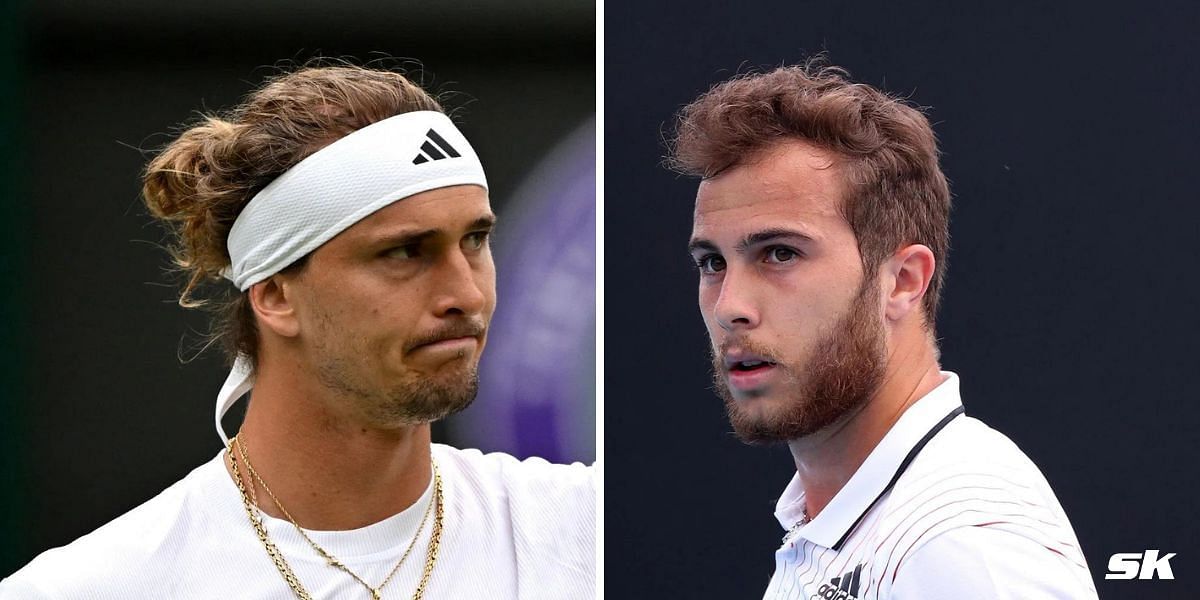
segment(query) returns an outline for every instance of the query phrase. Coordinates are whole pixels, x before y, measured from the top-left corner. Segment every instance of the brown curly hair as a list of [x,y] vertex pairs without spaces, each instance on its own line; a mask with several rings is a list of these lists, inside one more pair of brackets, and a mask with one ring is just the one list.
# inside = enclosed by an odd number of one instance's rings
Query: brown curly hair
[[784,140],[801,139],[834,153],[845,161],[843,172],[847,193],[840,209],[854,232],[867,276],[874,276],[879,265],[905,244],[919,243],[931,248],[937,265],[924,300],[925,325],[932,331],[947,267],[951,198],[948,183],[940,168],[938,148],[931,124],[920,110],[873,87],[849,81],[847,72],[814,59],[803,65],[784,67],[760,74],[746,74],[716,85],[679,112],[667,166],[684,174],[708,178],[737,165]]
[[[397,72],[344,65],[308,67],[274,76],[237,106],[223,115],[209,114],[187,129],[150,161],[143,175],[143,197],[150,213],[167,225],[174,239],[169,251],[186,280],[178,300],[183,307],[210,307],[215,315],[208,342],[221,342],[230,361],[242,353],[256,365],[258,332],[248,294],[225,286],[211,298],[197,297],[204,284],[222,281],[221,271],[230,264],[226,240],[236,218],[254,195],[277,177],[313,153],[353,131],[398,114],[423,110],[443,111],[436,98]],[[287,269],[301,269],[306,259],[302,258]]]

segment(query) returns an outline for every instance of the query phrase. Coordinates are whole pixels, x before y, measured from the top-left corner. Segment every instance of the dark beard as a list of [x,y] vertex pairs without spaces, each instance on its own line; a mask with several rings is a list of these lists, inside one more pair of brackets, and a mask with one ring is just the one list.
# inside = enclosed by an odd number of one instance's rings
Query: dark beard
[[[882,326],[876,313],[878,292],[873,284],[873,277],[867,277],[852,302],[849,311],[815,347],[808,363],[799,369],[794,365],[777,363],[775,368],[782,369],[785,380],[802,382],[799,393],[780,411],[760,417],[750,416],[731,394],[722,359],[714,353],[713,362],[714,388],[724,401],[729,419],[739,439],[748,444],[768,444],[806,437],[831,425],[844,416],[858,410],[874,395],[883,379],[886,357]],[[765,355],[774,355],[769,351],[740,343],[751,351]]]

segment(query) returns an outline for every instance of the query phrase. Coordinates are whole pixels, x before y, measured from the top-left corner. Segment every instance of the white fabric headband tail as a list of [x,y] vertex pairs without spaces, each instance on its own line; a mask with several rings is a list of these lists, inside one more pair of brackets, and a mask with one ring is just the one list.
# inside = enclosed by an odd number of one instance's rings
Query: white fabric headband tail
[[[294,263],[357,222],[395,201],[426,191],[456,185],[477,185],[487,189],[486,176],[474,150],[446,114],[432,111],[418,111],[394,116],[357,130],[314,153],[271,182],[250,201],[233,224],[227,244],[232,263],[222,274],[243,291]],[[253,369],[245,356],[239,356],[217,399],[215,418],[217,431],[227,445],[228,441],[220,420],[233,404],[253,387]]]

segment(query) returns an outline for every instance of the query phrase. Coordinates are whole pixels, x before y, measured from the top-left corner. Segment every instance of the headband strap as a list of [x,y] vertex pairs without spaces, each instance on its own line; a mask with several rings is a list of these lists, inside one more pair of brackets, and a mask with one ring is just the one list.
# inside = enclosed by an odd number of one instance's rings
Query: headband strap
[[[425,191],[457,185],[476,185],[487,189],[486,177],[475,151],[447,116],[437,111],[417,111],[394,116],[352,132],[301,161],[273,181],[252,198],[235,221],[226,243],[232,263],[222,274],[243,291],[299,260],[354,224],[393,202]],[[231,405],[253,387],[253,371],[246,357],[239,356],[217,399],[215,419],[219,436],[228,443],[220,421]]]

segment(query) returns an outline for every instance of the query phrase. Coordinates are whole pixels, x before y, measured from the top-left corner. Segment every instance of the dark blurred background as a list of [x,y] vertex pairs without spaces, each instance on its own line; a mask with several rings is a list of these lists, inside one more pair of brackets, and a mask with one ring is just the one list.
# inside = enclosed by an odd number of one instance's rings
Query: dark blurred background
[[[800,62],[821,50],[860,80],[929,105],[955,199],[948,285],[938,326],[944,368],[960,373],[966,410],[1012,438],[1043,469],[1077,531],[1102,598],[1196,598],[1200,561],[1200,527],[1195,515],[1200,472],[1195,465],[1200,415],[1194,384],[1200,326],[1194,266],[1200,258],[1200,209],[1194,180],[1200,104],[1200,64],[1195,59],[1200,7],[1186,2],[1110,3],[802,2],[608,2],[605,6],[606,456],[606,592],[613,598],[758,598],[766,588],[782,531],[771,513],[794,468],[788,450],[744,447],[731,434],[720,402],[709,389],[705,330],[696,305],[696,276],[686,251],[696,182],[661,170],[662,133],[676,110],[715,83],[749,70]],[[1175,581],[1105,581],[1109,555],[1151,549],[1172,552]]]
[[[176,282],[164,272],[163,231],[149,218],[139,199],[139,173],[152,151],[168,142],[179,124],[195,120],[198,111],[226,110],[275,71],[283,59],[301,62],[313,56],[352,57],[359,63],[382,58],[420,60],[425,70],[413,73],[433,91],[449,93],[447,103],[485,163],[501,224],[495,242],[501,299],[495,323],[509,334],[493,333],[483,365],[485,372],[524,367],[525,389],[486,374],[475,408],[498,425],[488,428],[470,420],[438,425],[436,438],[459,445],[567,460],[594,461],[594,209],[595,5],[551,0],[482,0],[448,3],[307,2],[214,0],[197,2],[39,0],[0,7],[3,87],[0,109],[3,160],[0,255],[0,370],[5,392],[0,397],[0,576],[7,575],[44,549],[69,542],[154,495],[215,454],[221,446],[212,426],[212,404],[226,373],[219,352],[211,351],[184,365],[178,356],[192,357],[207,317],[176,306]],[[520,334],[532,328],[514,316],[536,321],[543,315],[575,337],[549,348],[557,354],[540,358]],[[532,243],[550,244],[563,260],[525,261]],[[380,66],[414,65],[400,60],[382,60]],[[525,353],[521,364],[510,359],[515,347]],[[538,236],[550,229],[558,236],[548,242]]]

